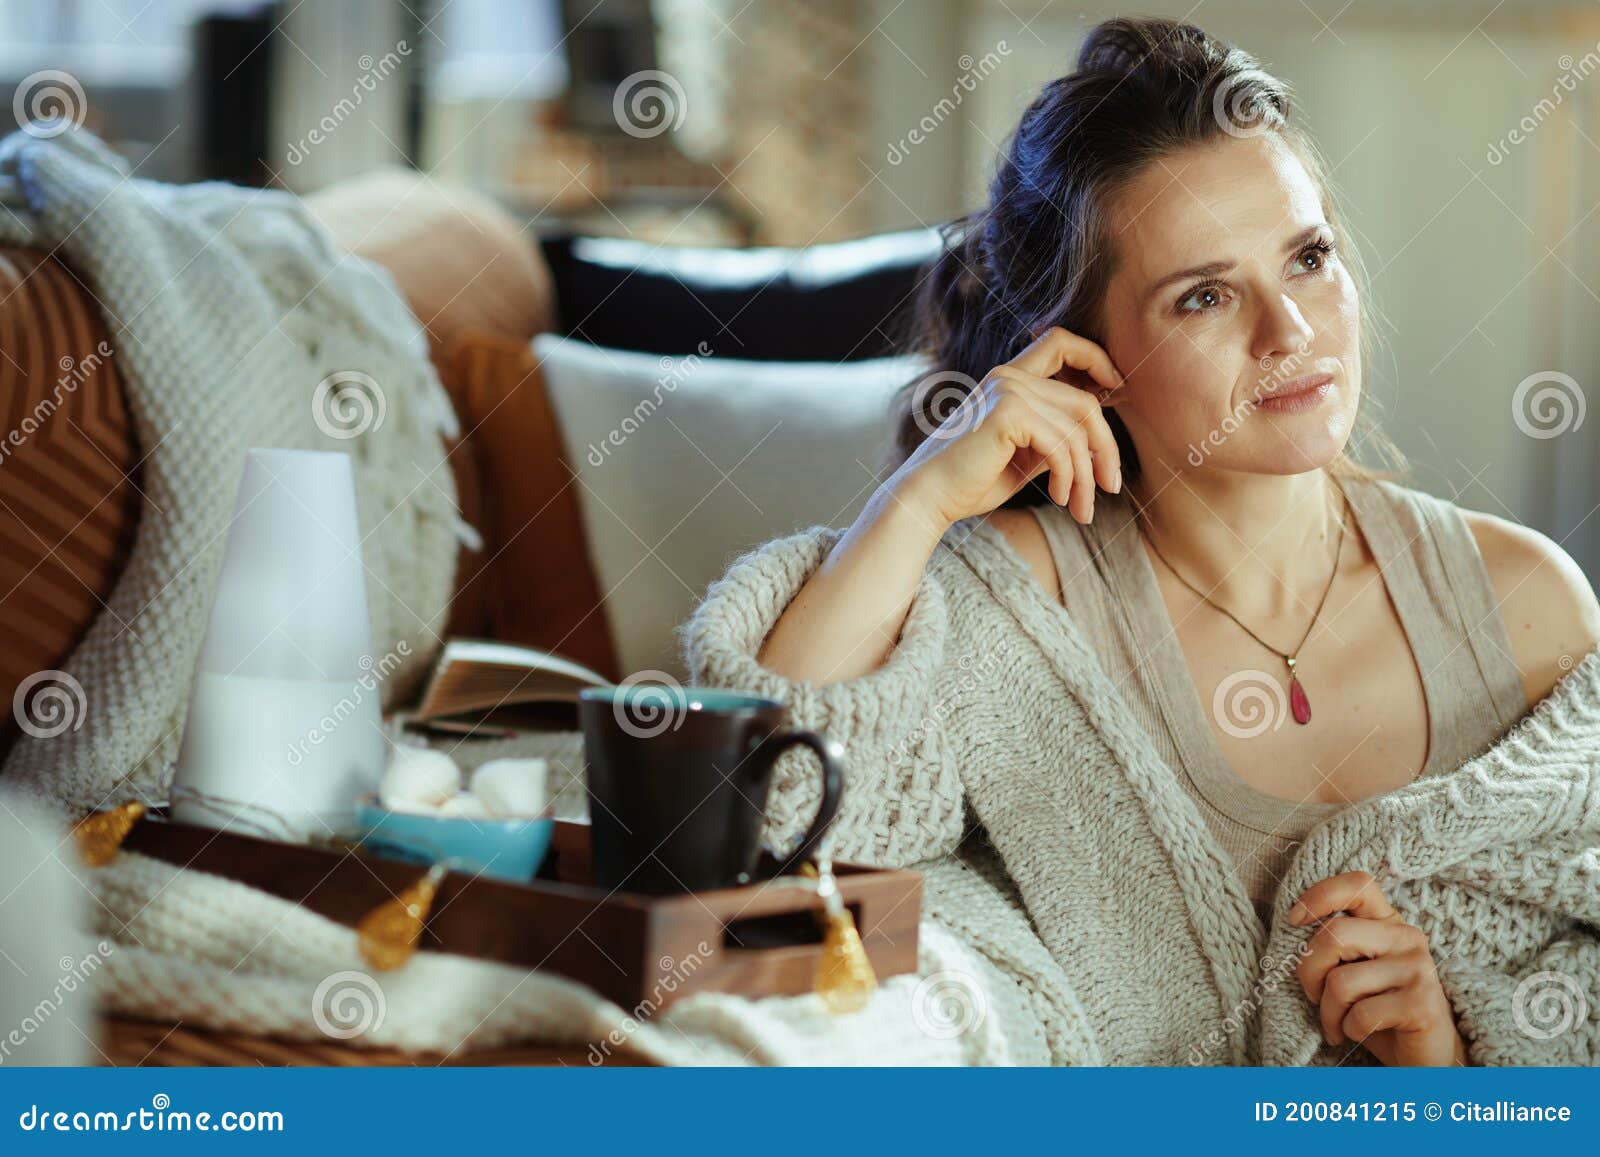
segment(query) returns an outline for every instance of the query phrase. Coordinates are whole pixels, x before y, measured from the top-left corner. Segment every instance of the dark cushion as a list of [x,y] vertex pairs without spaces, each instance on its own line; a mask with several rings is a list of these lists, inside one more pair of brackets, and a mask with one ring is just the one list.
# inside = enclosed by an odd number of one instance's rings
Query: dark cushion
[[661,246],[637,240],[565,236],[543,237],[541,244],[555,284],[559,332],[602,346],[681,356],[700,351],[701,342],[716,356],[761,360],[840,361],[884,356],[900,348],[909,330],[910,311],[923,270],[941,246],[938,230],[927,228],[809,247],[739,249]]

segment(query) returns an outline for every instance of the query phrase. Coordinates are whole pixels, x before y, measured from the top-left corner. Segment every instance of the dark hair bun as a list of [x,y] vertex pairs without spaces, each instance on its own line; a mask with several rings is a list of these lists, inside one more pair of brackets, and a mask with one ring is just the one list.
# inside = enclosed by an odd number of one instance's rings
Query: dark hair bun
[[[1189,24],[1170,19],[1118,17],[1104,21],[1091,29],[1078,54],[1078,76],[1112,85],[1105,102],[1119,90],[1140,90],[1179,121],[1190,122],[1184,131],[1192,133],[1195,116],[1210,117],[1235,135],[1248,135],[1284,124],[1290,113],[1292,93],[1288,85],[1264,70],[1255,56]],[[1142,99],[1129,91],[1127,101]]]
[[1107,20],[1093,27],[1080,50],[1077,61],[1077,71],[1125,76],[1141,69],[1184,72],[1197,79],[1226,60],[1231,46],[1209,36],[1196,26],[1169,19],[1120,17]]

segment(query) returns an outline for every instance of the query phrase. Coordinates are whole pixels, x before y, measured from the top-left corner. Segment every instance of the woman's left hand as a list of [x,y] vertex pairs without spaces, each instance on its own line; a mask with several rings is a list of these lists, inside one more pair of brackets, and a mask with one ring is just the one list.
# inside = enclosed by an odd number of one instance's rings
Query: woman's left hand
[[1287,914],[1291,923],[1305,924],[1331,915],[1311,937],[1296,972],[1308,997],[1319,1009],[1324,1038],[1334,1046],[1348,1040],[1363,1044],[1383,1065],[1468,1065],[1466,1046],[1455,1024],[1453,1011],[1440,983],[1425,932],[1404,922],[1368,872],[1356,871],[1328,877],[1302,893]]

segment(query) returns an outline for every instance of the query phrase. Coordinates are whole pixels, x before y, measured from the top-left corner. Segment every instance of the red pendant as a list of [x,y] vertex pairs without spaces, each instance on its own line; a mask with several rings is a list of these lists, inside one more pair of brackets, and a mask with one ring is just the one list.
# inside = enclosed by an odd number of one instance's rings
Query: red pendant
[[1308,698],[1297,677],[1291,676],[1290,683],[1290,702],[1293,718],[1297,724],[1308,724],[1311,718],[1311,711]]

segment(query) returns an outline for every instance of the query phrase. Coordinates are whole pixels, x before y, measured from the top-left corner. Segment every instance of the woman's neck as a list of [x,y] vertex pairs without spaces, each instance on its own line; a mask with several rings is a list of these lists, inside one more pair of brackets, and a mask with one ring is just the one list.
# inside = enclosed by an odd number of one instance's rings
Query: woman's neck
[[1129,496],[1160,556],[1154,563],[1160,569],[1164,561],[1212,600],[1250,622],[1279,619],[1301,623],[1312,613],[1330,580],[1345,505],[1336,482],[1324,469],[1289,475],[1251,474],[1213,469],[1174,472],[1157,466],[1129,485]]

